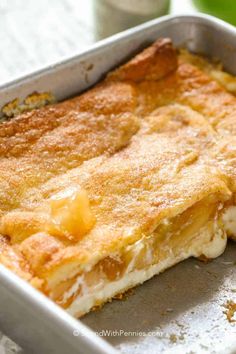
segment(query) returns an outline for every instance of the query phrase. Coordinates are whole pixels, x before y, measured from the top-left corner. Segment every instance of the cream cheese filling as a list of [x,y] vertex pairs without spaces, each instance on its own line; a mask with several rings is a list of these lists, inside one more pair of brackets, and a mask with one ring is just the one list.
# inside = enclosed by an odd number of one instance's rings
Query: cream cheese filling
[[[179,248],[179,252],[175,253],[170,247],[168,257],[155,264],[150,265],[144,269],[137,270],[133,267],[128,267],[124,275],[120,279],[113,281],[102,281],[97,283],[94,287],[89,289],[84,281],[84,275],[79,276],[75,284],[69,291],[65,293],[65,298],[71,297],[81,286],[81,290],[79,294],[67,309],[68,312],[72,315],[78,317],[88,312],[93,306],[103,303],[116,295],[125,291],[137,285],[142,283],[157,274],[181,261],[186,259],[192,256],[197,257],[203,255],[209,258],[214,258],[220,255],[224,252],[227,242],[227,237],[225,232],[217,226],[217,222],[215,220],[215,227],[216,229],[213,235],[208,228],[202,228],[190,242],[190,244],[187,243],[183,249]],[[142,250],[145,245],[139,239],[138,243],[133,245],[134,253],[134,257],[137,257],[139,250]]]

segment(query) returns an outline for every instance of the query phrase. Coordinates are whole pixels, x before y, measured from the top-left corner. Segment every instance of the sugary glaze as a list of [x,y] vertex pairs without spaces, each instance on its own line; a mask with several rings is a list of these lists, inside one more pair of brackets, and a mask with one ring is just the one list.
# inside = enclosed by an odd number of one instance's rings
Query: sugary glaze
[[81,315],[111,297],[147,279],[171,265],[190,256],[214,258],[224,251],[227,234],[232,237],[236,236],[232,223],[234,212],[234,195],[236,188],[236,126],[235,122],[236,102],[234,95],[234,77],[222,72],[219,66],[185,52],[177,53],[168,39],[160,39],[129,62],[107,75],[106,79],[84,94],[69,100],[25,113],[1,124],[0,141],[0,261],[76,316]]

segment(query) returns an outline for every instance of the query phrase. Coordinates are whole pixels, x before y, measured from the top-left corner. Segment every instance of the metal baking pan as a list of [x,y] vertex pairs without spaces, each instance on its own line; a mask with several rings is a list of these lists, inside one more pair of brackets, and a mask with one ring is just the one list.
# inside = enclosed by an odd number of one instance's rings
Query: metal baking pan
[[[236,300],[236,274],[235,270],[236,246],[230,243],[224,255],[208,264],[203,264],[193,259],[185,261],[135,289],[127,301],[114,301],[98,311],[85,316],[81,321],[74,319],[44,296],[2,266],[0,266],[0,328],[23,347],[26,353],[55,353],[59,354],[70,353],[115,353],[117,349],[124,353],[229,353],[236,353],[236,324],[227,322],[224,312],[224,304],[229,300]],[[97,44],[90,50],[0,87],[0,107],[16,97],[24,98],[34,91],[51,91],[59,101],[79,93],[96,83],[107,72],[159,37],[170,37],[176,46],[185,46],[191,51],[219,58],[227,71],[236,74],[236,28],[209,16],[197,15],[189,16],[165,17],[145,24],[112,37]],[[100,332],[96,335],[93,331]]]

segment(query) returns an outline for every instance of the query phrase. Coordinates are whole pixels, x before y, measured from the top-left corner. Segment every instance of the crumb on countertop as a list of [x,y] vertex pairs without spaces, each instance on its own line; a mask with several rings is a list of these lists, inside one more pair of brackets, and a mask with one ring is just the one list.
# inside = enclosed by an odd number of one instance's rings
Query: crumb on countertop
[[229,299],[225,305],[224,304],[225,309],[224,313],[226,316],[227,320],[231,323],[236,322],[236,319],[234,319],[234,316],[236,312],[236,303],[234,301],[230,300]]
[[173,333],[169,335],[169,338],[170,342],[174,344],[178,342],[179,341],[183,341],[184,339],[184,335],[185,334],[181,333],[178,335],[174,333]]

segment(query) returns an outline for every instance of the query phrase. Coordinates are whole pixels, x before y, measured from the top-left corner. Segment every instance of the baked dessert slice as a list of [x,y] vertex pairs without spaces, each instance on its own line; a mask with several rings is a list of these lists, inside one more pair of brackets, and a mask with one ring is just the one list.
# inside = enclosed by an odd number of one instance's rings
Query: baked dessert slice
[[[170,41],[162,38],[129,62],[108,75],[106,79],[94,88],[80,96],[64,102],[23,114],[9,121],[2,123],[0,137],[0,262],[10,268],[74,315],[78,317],[110,299],[182,260],[191,256],[210,258],[216,257],[224,251],[230,231],[226,211],[234,207],[234,165],[229,153],[225,154],[222,149],[229,133],[221,127],[229,124],[236,99],[202,70],[178,56]],[[222,110],[224,101],[231,107],[224,115],[212,118],[210,111],[213,95],[217,95]],[[205,96],[205,104],[196,108],[196,103]]]

